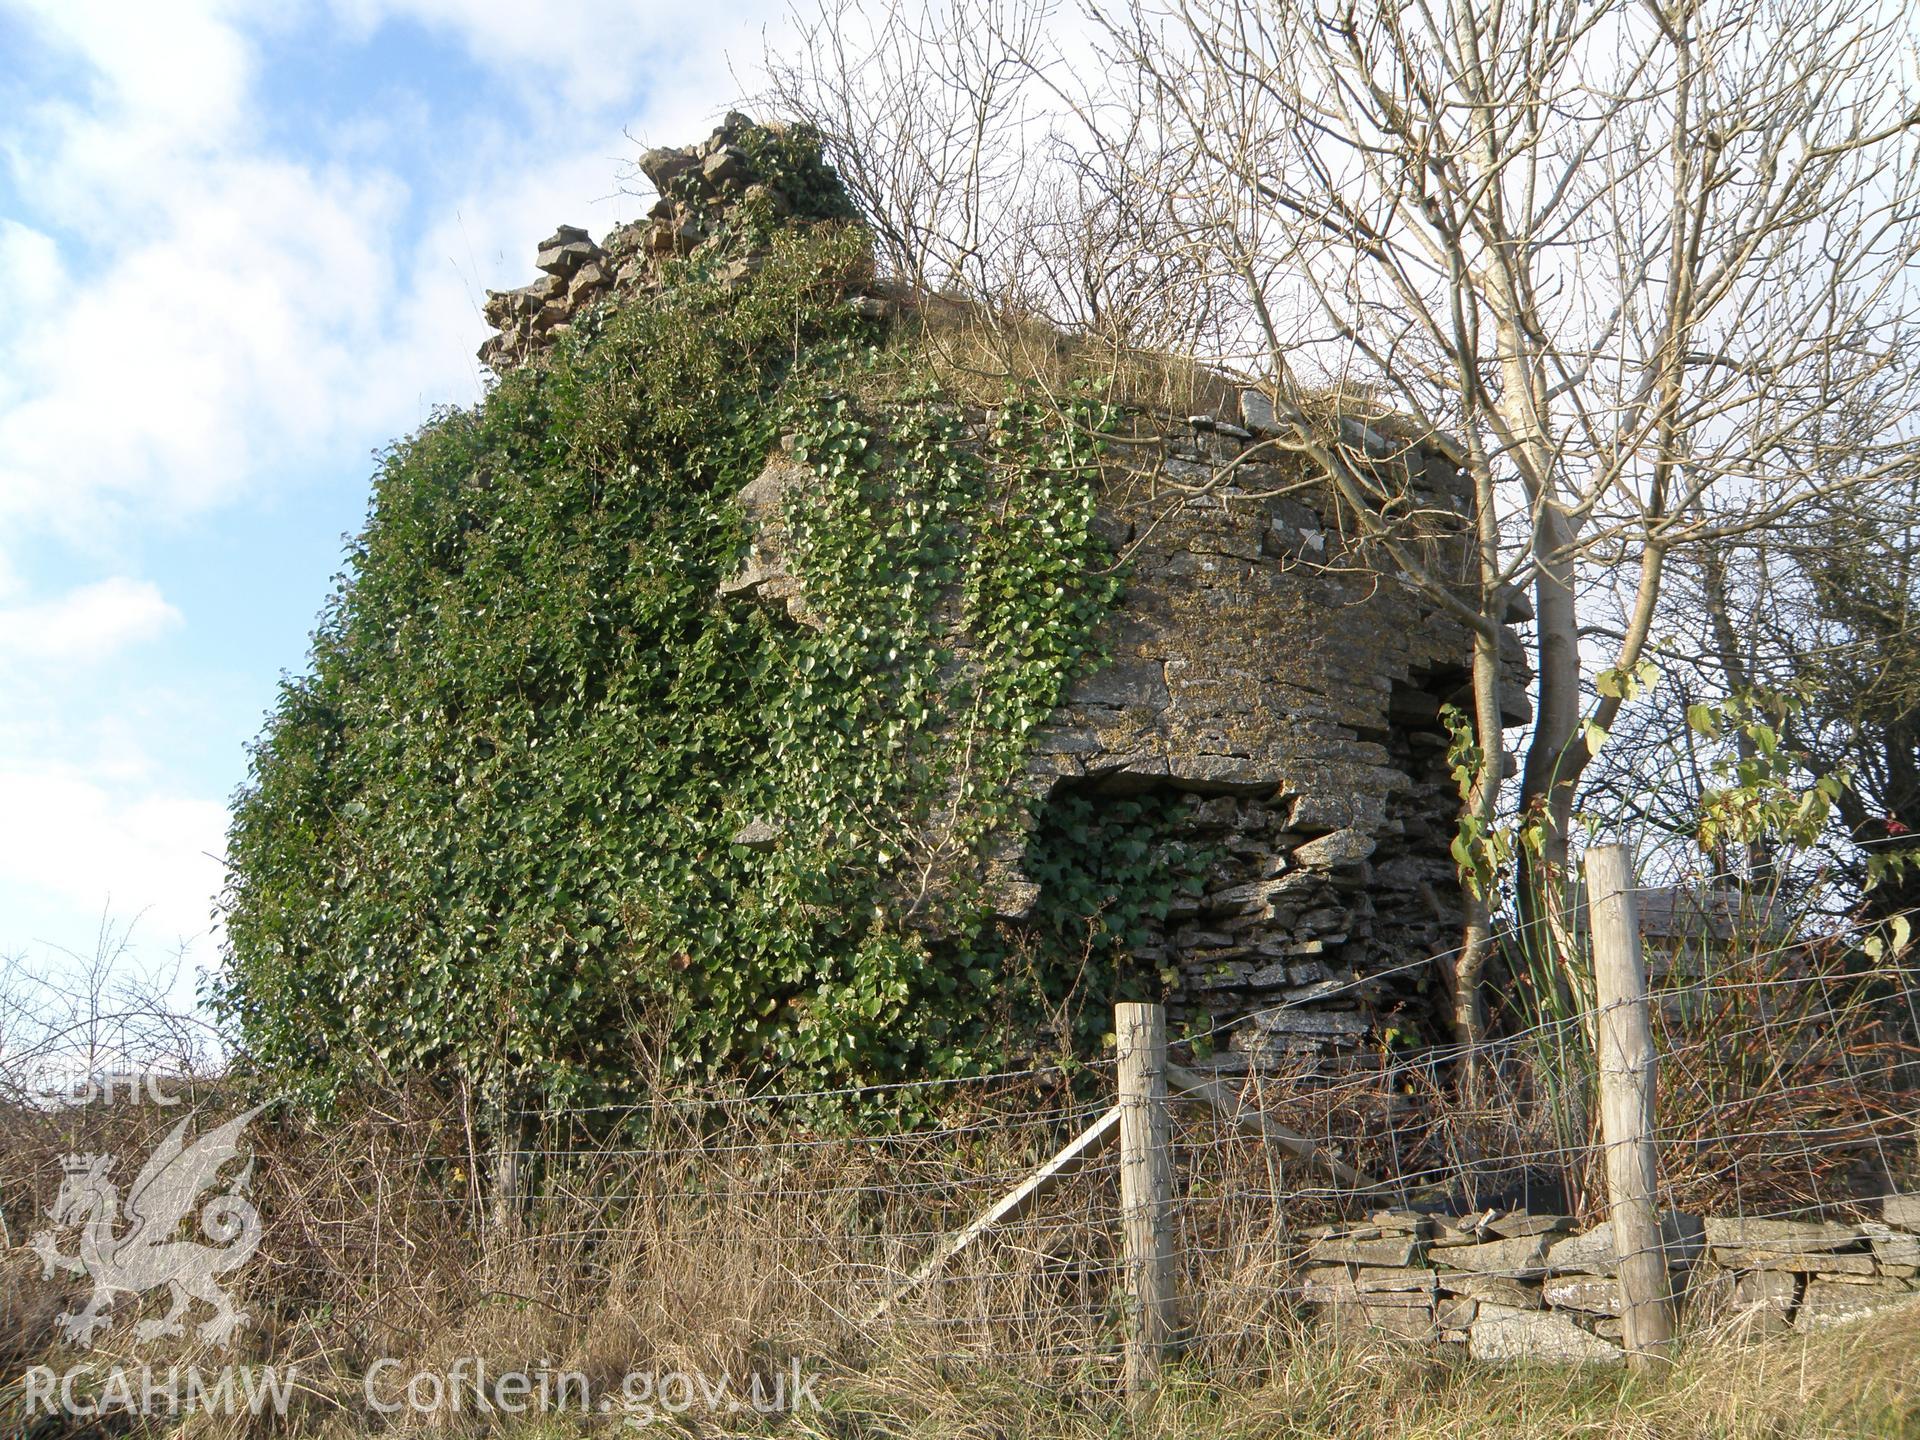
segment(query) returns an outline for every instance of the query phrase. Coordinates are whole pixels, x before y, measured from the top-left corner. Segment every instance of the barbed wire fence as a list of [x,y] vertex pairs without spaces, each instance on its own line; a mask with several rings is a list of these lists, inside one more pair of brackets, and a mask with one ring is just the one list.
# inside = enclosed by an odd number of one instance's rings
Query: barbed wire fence
[[[1176,1358],[1224,1384],[1270,1373],[1313,1319],[1356,1320],[1420,1341],[1461,1333],[1459,1300],[1519,1310],[1550,1270],[1545,1252],[1614,1216],[1598,1109],[1597,1008],[1511,1026],[1480,1055],[1481,1088],[1462,1096],[1455,1048],[1385,1049],[1340,1075],[1301,1050],[1232,1072],[1190,1034],[1170,1044],[976,1077],[764,1094],[662,1094],[639,1106],[525,1109],[519,1202],[504,1226],[490,1196],[489,1154],[457,1100],[401,1090],[255,1131],[254,1189],[267,1232],[244,1285],[267,1350],[346,1364],[356,1354],[486,1355],[609,1378],[638,1364],[739,1373],[796,1355],[854,1370],[891,1355],[1109,1391],[1150,1384],[1156,1363]],[[1884,1225],[1881,1197],[1920,1189],[1914,1158],[1920,1103],[1915,970],[1903,954],[1864,960],[1858,932],[1764,943],[1707,937],[1661,956],[1642,1012],[1658,1061],[1657,1097],[1642,1135],[1657,1180],[1648,1204],[1687,1328],[1723,1324],[1751,1275],[1788,1276],[1787,1314],[1819,1284],[1920,1288],[1920,1237]],[[12,1107],[6,1208],[19,1244],[74,1151],[145,1154],[180,1117],[174,1109]],[[1627,1340],[1617,1275],[1639,1250],[1587,1256],[1596,1339]],[[1715,1244],[1667,1235],[1675,1214],[1714,1221]],[[1140,1013],[1122,1011],[1114,1029],[1123,1042]],[[1837,1228],[1789,1236],[1780,1223]]]

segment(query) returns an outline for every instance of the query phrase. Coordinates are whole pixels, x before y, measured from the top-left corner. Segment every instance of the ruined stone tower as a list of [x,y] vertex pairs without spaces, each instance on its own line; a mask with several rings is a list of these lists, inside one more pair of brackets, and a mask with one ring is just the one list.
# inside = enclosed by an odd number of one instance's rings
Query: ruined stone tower
[[[1127,590],[1108,626],[1112,662],[1080,683],[1040,732],[1024,780],[1036,801],[1072,792],[1095,806],[1148,793],[1171,799],[1178,834],[1213,857],[1199,893],[1179,899],[1135,957],[1166,977],[1175,1028],[1212,1037],[1195,1062],[1229,1074],[1274,1064],[1335,1074],[1380,1053],[1393,1036],[1431,1040],[1443,1034],[1440,958],[1459,942],[1461,895],[1449,847],[1460,802],[1448,765],[1444,704],[1465,705],[1470,640],[1465,629],[1379,559],[1347,540],[1329,486],[1301,482],[1300,465],[1276,445],[1272,406],[1259,390],[1213,380],[1206,413],[1150,416],[1159,438],[1110,476],[1100,502],[1100,527],[1128,568]],[[648,152],[641,165],[662,193],[649,218],[595,241],[565,226],[539,248],[540,281],[490,298],[486,314],[499,330],[480,355],[496,371],[531,363],[601,304],[658,288],[663,261],[708,253],[743,275],[755,260],[726,245],[747,217],[804,213],[810,200],[748,154],[779,132],[731,115],[702,147]],[[799,623],[815,623],[780,539],[787,506],[807,504],[808,470],[779,453],[739,498],[757,532],[753,552],[727,593],[784,608]],[[1465,499],[1444,438],[1399,435],[1389,417],[1339,419],[1356,442],[1402,475],[1408,499],[1428,513],[1463,515]],[[993,891],[999,914],[1018,924],[1040,896],[1015,840],[997,860]],[[846,300],[875,318],[917,304],[907,292],[874,283]],[[1525,668],[1516,643],[1508,651],[1516,682]],[[1525,706],[1523,685],[1506,686],[1510,705]]]

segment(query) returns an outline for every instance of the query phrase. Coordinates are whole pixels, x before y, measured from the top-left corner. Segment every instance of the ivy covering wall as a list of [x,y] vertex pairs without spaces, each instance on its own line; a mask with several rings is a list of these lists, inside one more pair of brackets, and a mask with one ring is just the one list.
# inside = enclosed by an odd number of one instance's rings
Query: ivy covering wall
[[[823,221],[772,230],[744,278],[712,261],[685,263],[660,294],[607,311],[557,348],[548,364],[506,375],[476,409],[446,411],[382,457],[369,513],[300,675],[287,681],[258,741],[230,829],[227,968],[214,997],[254,1062],[316,1095],[367,1073],[462,1080],[560,1102],[626,1096],[642,1073],[836,1085],[990,1069],[1033,1045],[1035,1016],[1062,1001],[1059,983],[1036,983],[1033,951],[996,932],[972,877],[1027,803],[1014,785],[1034,733],[1076,674],[1098,662],[1098,627],[1120,592],[1116,564],[1092,532],[1097,454],[1114,412],[1087,396],[1060,413],[1011,395],[983,426],[945,402],[907,338],[889,337],[843,300],[871,261],[858,227]],[[1053,895],[1041,942],[1104,958],[1090,997],[1125,983],[1109,943],[1139,898],[1116,905],[1112,879],[1141,869],[1135,826],[1059,844],[1066,811],[1039,827]],[[787,515],[817,627],[718,592],[747,545],[735,495],[783,442],[813,477]],[[754,819],[772,822],[771,845],[734,843]]]

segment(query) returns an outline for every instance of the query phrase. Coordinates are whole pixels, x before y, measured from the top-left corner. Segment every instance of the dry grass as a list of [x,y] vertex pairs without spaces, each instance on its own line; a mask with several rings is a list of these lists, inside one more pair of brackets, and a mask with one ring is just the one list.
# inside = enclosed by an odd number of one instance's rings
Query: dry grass
[[1190,358],[1114,347],[1092,338],[1068,334],[1046,320],[993,312],[983,306],[943,296],[901,296],[902,313],[895,332],[896,344],[917,364],[925,365],[944,391],[960,403],[988,407],[1003,403],[1010,385],[1027,386],[1063,402],[1073,388],[1082,385],[1116,404],[1159,415],[1238,415],[1237,387],[1230,378]]
[[834,1383],[826,1416],[803,1419],[786,1433],[813,1436],[977,1437],[981,1440],[1092,1440],[1098,1437],[1151,1436],[1174,1440],[1285,1440],[1339,1436],[1346,1440],[1552,1440],[1575,1437],[1639,1440],[1848,1440],[1920,1435],[1920,1311],[1839,1330],[1754,1344],[1702,1344],[1684,1353],[1670,1373],[1643,1378],[1612,1372],[1495,1368],[1391,1348],[1338,1345],[1319,1335],[1282,1344],[1268,1373],[1231,1382],[1175,1368],[1155,1401],[1134,1416],[1109,1399],[1066,1394],[989,1371],[965,1372],[903,1360]]
[[[1177,1134],[1186,1348],[1153,1409],[1133,1417],[1117,1399],[1118,1202],[1109,1154],[870,1324],[863,1318],[902,1275],[1065,1141],[1100,1108],[1110,1078],[1094,1072],[1086,1099],[1048,1078],[946,1097],[935,1125],[837,1119],[824,1107],[707,1103],[665,1107],[586,1135],[580,1118],[527,1132],[532,1195],[509,1230],[495,1227],[482,1180],[486,1168],[457,1103],[401,1093],[364,1096],[324,1124],[274,1110],[255,1123],[253,1194],[268,1227],[240,1298],[253,1317],[239,1361],[300,1370],[302,1396],[280,1433],[331,1437],[410,1428],[367,1413],[360,1383],[373,1360],[392,1357],[403,1372],[449,1372],[462,1357],[481,1356],[490,1371],[578,1371],[603,1395],[636,1370],[766,1376],[797,1361],[819,1376],[827,1412],[779,1422],[796,1435],[1059,1436],[1835,1436],[1920,1434],[1920,1314],[1756,1346],[1701,1337],[1670,1375],[1636,1383],[1618,1375],[1483,1370],[1462,1360],[1338,1341],[1302,1322],[1294,1290],[1295,1227],[1338,1210],[1316,1175],[1224,1125],[1184,1118]],[[1378,1173],[1460,1173],[1458,1118],[1388,1070],[1340,1089],[1278,1086],[1274,1111]],[[177,1122],[179,1111],[120,1106],[14,1117],[0,1161],[14,1238],[38,1227],[64,1152],[113,1151],[131,1163]],[[43,1281],[32,1257],[10,1256],[0,1282],[0,1437],[9,1434],[4,1386],[28,1364],[133,1359],[123,1317],[104,1351],[84,1357],[58,1344],[51,1318],[80,1293],[78,1280]],[[186,1343],[136,1357],[148,1365],[220,1362]],[[245,1422],[201,1418],[187,1429],[231,1438]],[[471,1433],[475,1417],[443,1417],[411,1429]],[[210,1115],[243,1107],[238,1094],[214,1103]],[[557,1419],[522,1433],[570,1434]]]

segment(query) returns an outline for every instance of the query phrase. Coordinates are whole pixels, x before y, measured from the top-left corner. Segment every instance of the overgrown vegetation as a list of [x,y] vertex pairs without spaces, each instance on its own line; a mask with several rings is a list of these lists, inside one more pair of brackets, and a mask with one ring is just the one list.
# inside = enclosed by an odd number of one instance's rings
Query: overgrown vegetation
[[[214,998],[258,1064],[318,1095],[357,1075],[416,1074],[468,1088],[483,1104],[585,1102],[623,1094],[642,1072],[854,1085],[898,1075],[972,1074],[1023,1044],[1020,1004],[1007,1005],[978,872],[992,842],[1024,817],[1017,779],[1032,732],[1096,653],[1096,632],[1121,583],[1091,526],[1100,439],[1118,414],[1086,388],[1045,410],[1009,390],[984,425],[944,399],[925,365],[843,301],[870,263],[863,230],[819,222],[753,234],[761,260],[743,279],[713,261],[688,263],[658,297],[600,315],[542,368],[509,374],[476,410],[444,413],[383,457],[368,521],[315,637],[309,671],[285,684],[231,825],[228,971]],[[815,626],[716,593],[746,547],[734,495],[783,442],[810,475],[787,517]],[[732,843],[754,819],[778,833],[770,848]]]
[[[822,1136],[799,1110],[767,1117],[758,1106],[657,1107],[645,1145],[576,1146],[510,1234],[494,1230],[457,1103],[411,1089],[364,1096],[326,1124],[283,1111],[253,1135],[255,1195],[266,1226],[257,1260],[235,1284],[252,1321],[232,1355],[189,1336],[139,1346],[136,1360],[163,1377],[171,1366],[272,1365],[299,1378],[284,1419],[189,1415],[173,1434],[576,1436],[625,1434],[624,1413],[583,1415],[563,1405],[534,1419],[468,1409],[380,1416],[367,1405],[369,1366],[383,1388],[396,1376],[449,1374],[479,1356],[488,1374],[578,1372],[596,1396],[620,1395],[623,1376],[678,1371],[732,1379],[805,1371],[823,1408],[781,1417],[654,1411],[660,1434],[817,1436],[1370,1436],[1385,1440],[1477,1436],[1900,1437],[1920,1431],[1917,1310],[1890,1313],[1839,1330],[1758,1340],[1724,1307],[1694,1305],[1675,1369],[1639,1379],[1617,1371],[1475,1364],[1463,1356],[1310,1323],[1298,1305],[1298,1231],[1275,1219],[1276,1154],[1179,1112],[1182,1341],[1155,1399],[1131,1413],[1116,1384],[1119,1194],[1111,1158],[1070,1179],[1035,1211],[1010,1220],[873,1324],[859,1320],[932,1245],[977,1214],[982,1196],[1024,1173],[1087,1118],[1062,1085],[951,1086],[947,1127]],[[66,1417],[28,1408],[20,1377],[30,1364],[79,1371],[78,1396],[101,1395],[137,1314],[158,1314],[164,1298],[127,1299],[100,1351],[76,1351],[54,1322],[88,1291],[86,1277],[41,1278],[34,1256],[0,1257],[0,1428],[44,1437],[77,1432]],[[98,1105],[16,1118],[6,1140],[16,1176],[44,1194],[71,1148],[145,1154],[178,1120],[172,1108]],[[1295,1195],[1284,1211],[1292,1226],[1331,1212]],[[1393,1139],[1373,1125],[1355,1156],[1368,1162]]]
[[873,1434],[902,1437],[990,1434],[1012,1440],[1090,1440],[1137,1436],[1165,1440],[1317,1440],[1330,1434],[1362,1440],[1542,1440],[1546,1437],[1604,1436],[1620,1440],[1892,1440],[1920,1433],[1913,1358],[1920,1343],[1920,1320],[1910,1313],[1842,1333],[1785,1337],[1763,1345],[1707,1342],[1688,1350],[1673,1371],[1647,1379],[1545,1366],[1488,1368],[1375,1341],[1339,1344],[1322,1335],[1275,1354],[1256,1382],[1223,1386],[1205,1375],[1177,1367],[1154,1402],[1136,1415],[1001,1371],[947,1368],[902,1355],[890,1370],[855,1377],[828,1390],[828,1413],[783,1432],[809,1436]]
[[[1638,732],[1647,711],[1668,703],[1659,670],[1648,661],[1632,675],[1603,672],[1600,687],[1628,702],[1622,725],[1634,742],[1633,766],[1574,816],[1587,834],[1648,834],[1668,845],[1647,868],[1676,875],[1684,884],[1647,888],[1639,898],[1660,1075],[1660,1173],[1676,1204],[1710,1211],[1730,1205],[1812,1211],[1842,1195],[1873,1193],[1897,1183],[1910,1155],[1915,1092],[1915,1002],[1907,917],[1876,918],[1879,872],[1899,873],[1899,858],[1865,859],[1863,876],[1836,876],[1823,860],[1849,780],[1790,744],[1805,696],[1757,690],[1681,705],[1681,735],[1658,742]],[[1551,944],[1517,924],[1497,934],[1501,990],[1493,1073],[1505,1112],[1490,1148],[1512,1144],[1518,1116],[1530,1116],[1532,1145],[1573,1160],[1560,1177],[1573,1208],[1596,1208],[1605,1192],[1603,1164],[1590,1146],[1597,1121],[1596,995],[1583,913]],[[1453,848],[1464,877],[1517,913],[1526,855],[1541,853],[1536,812],[1487,827],[1465,816]],[[1465,794],[1478,757],[1470,725],[1455,711],[1448,718],[1455,778]],[[1614,737],[1594,730],[1588,742],[1599,753]],[[1820,1138],[1783,1146],[1782,1135]]]

